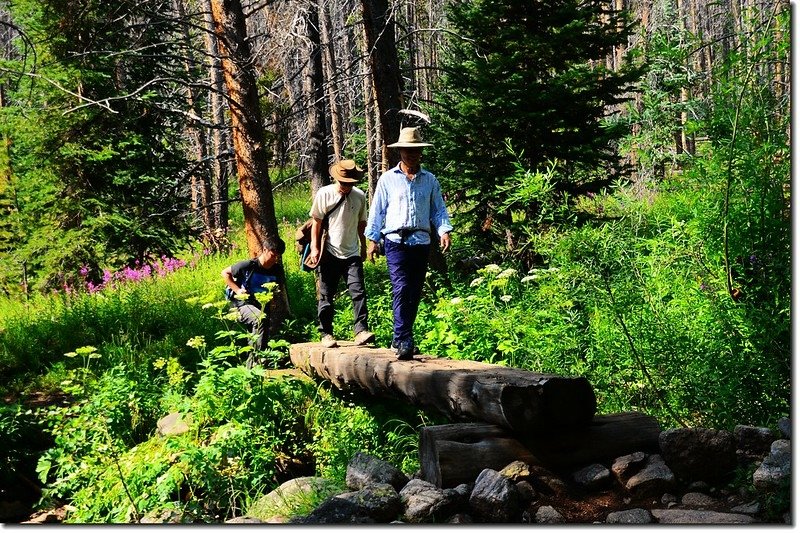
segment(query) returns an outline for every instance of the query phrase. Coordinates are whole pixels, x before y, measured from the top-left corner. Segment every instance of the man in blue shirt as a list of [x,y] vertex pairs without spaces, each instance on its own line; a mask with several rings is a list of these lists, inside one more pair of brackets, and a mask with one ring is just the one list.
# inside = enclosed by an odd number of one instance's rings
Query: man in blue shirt
[[423,142],[418,128],[402,128],[398,142],[387,146],[399,149],[401,159],[400,163],[380,176],[372,200],[365,235],[369,241],[367,255],[373,263],[378,253],[378,242],[383,238],[392,289],[394,326],[393,347],[397,348],[398,360],[410,360],[415,352],[413,330],[427,270],[432,228],[436,231],[442,252],[447,252],[451,243],[450,233],[453,229],[442,195],[440,184],[434,175],[421,167],[422,149],[433,145]]

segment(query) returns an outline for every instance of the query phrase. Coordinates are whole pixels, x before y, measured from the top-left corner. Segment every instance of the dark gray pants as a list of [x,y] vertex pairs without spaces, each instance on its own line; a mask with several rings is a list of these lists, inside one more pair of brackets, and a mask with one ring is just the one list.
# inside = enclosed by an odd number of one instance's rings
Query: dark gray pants
[[323,260],[318,268],[319,284],[318,316],[319,324],[318,329],[324,334],[332,334],[334,313],[333,301],[337,291],[340,279],[344,278],[353,304],[354,330],[355,334],[368,329],[367,321],[368,317],[367,304],[367,299],[364,282],[363,262],[360,256],[354,256],[344,259],[337,258],[325,251]]
[[263,314],[261,308],[256,306],[251,303],[242,303],[236,302],[233,306],[239,311],[240,317],[239,321],[243,323],[249,327],[253,336],[250,344],[256,350],[266,350],[269,338],[269,309],[267,304],[266,312]]

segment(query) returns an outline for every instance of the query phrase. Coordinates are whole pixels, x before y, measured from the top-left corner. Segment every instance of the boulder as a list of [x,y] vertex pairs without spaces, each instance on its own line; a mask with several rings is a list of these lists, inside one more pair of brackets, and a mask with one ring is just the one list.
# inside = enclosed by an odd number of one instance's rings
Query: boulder
[[575,482],[588,490],[595,490],[606,487],[611,481],[611,474],[608,468],[601,464],[597,463],[588,466],[572,474],[572,476]]
[[358,451],[353,457],[348,465],[346,475],[346,481],[347,487],[353,490],[358,490],[370,484],[378,484],[385,483],[391,485],[396,491],[400,491],[409,481],[408,477],[394,466],[387,462],[375,457]]
[[558,524],[567,522],[564,516],[551,506],[547,505],[538,508],[534,519],[536,523],[551,524]]
[[713,511],[677,509],[652,509],[651,513],[660,524],[751,524],[755,522],[753,518],[747,515],[732,513],[725,513]]
[[423,480],[413,479],[401,490],[399,494],[403,510],[403,514],[406,522],[415,523],[429,522],[434,520],[437,511],[445,504],[446,500],[444,492],[431,483]]
[[324,501],[306,517],[294,519],[291,523],[310,524],[359,523],[387,523],[392,521],[401,513],[402,509],[399,495],[391,485],[384,483],[367,486],[357,491],[345,493],[330,497]]
[[663,431],[659,437],[659,444],[664,461],[677,476],[688,481],[701,480],[713,483],[728,480],[737,468],[736,442],[732,433],[728,431],[703,428],[679,428]]
[[611,524],[648,524],[652,522],[652,517],[646,509],[636,508],[615,512],[609,513],[606,519],[606,523]]
[[641,496],[655,496],[669,490],[675,486],[675,477],[673,473],[665,463],[661,456],[657,454],[648,456],[647,461],[639,472],[630,477],[625,483],[625,488],[634,495]]
[[791,450],[790,441],[785,439],[781,439],[773,442],[771,448],[770,453],[756,470],[753,475],[753,484],[758,490],[767,491],[772,491],[780,488],[785,483],[789,483],[791,478]]
[[157,425],[157,433],[162,436],[179,435],[188,432],[192,423],[192,417],[190,413],[185,414],[177,412],[172,412],[158,420]]
[[648,456],[643,452],[637,452],[616,458],[611,467],[611,471],[623,486],[627,481],[627,480],[642,468],[646,462]]
[[771,444],[775,440],[775,436],[772,430],[768,428],[743,425],[736,425],[733,432],[736,442],[737,449],[736,451],[738,459],[741,463],[745,463],[762,460],[769,453]]
[[791,424],[790,419],[786,417],[782,417],[777,421],[778,428],[781,434],[783,439],[791,439]]
[[681,499],[681,504],[684,506],[700,509],[714,508],[719,502],[710,496],[699,492],[687,492]]
[[499,523],[516,522],[521,512],[520,498],[513,483],[507,478],[496,471],[491,469],[484,469],[477,478],[469,500],[469,505],[473,515],[483,522]]
[[326,498],[335,494],[339,491],[339,486],[335,482],[319,477],[308,476],[291,479],[285,482],[269,493],[261,497],[251,504],[247,510],[246,516],[256,518],[262,521],[274,521],[280,518],[286,520],[294,514],[294,509],[307,506],[309,502]]

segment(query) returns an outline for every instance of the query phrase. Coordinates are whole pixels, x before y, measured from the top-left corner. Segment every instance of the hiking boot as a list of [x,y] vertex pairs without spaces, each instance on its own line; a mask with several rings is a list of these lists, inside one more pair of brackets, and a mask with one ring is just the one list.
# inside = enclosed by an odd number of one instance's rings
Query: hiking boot
[[397,351],[397,360],[412,360],[415,352],[415,347],[412,341],[404,341],[399,344]]
[[368,330],[362,330],[355,335],[354,341],[356,345],[365,345],[370,343],[374,343],[375,339],[375,334]]
[[[390,347],[396,351],[396,354],[399,347],[398,342],[393,340]],[[421,353],[419,349],[415,344],[413,347],[413,355],[417,355]],[[412,344],[413,346],[413,341],[410,341]]]
[[320,342],[321,342],[322,346],[326,348],[335,348],[339,346],[335,338],[332,334],[323,334]]

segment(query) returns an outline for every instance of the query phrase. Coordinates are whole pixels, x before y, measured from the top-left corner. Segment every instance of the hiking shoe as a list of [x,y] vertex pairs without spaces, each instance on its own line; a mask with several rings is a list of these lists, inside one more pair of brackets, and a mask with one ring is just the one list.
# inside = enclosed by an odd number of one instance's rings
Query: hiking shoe
[[323,347],[328,348],[335,348],[339,346],[335,338],[332,334],[324,334],[321,339],[321,343]]
[[375,334],[368,330],[363,330],[355,335],[354,341],[356,345],[365,345],[370,343],[374,343],[375,339]]
[[412,341],[405,341],[400,343],[397,352],[397,360],[412,360],[415,352],[415,347]]
[[[397,342],[393,340],[390,347],[396,351],[396,354],[399,347],[399,346]],[[415,344],[413,347],[413,355],[417,355],[421,353],[419,349]],[[411,341],[411,342],[413,346],[413,341]]]

